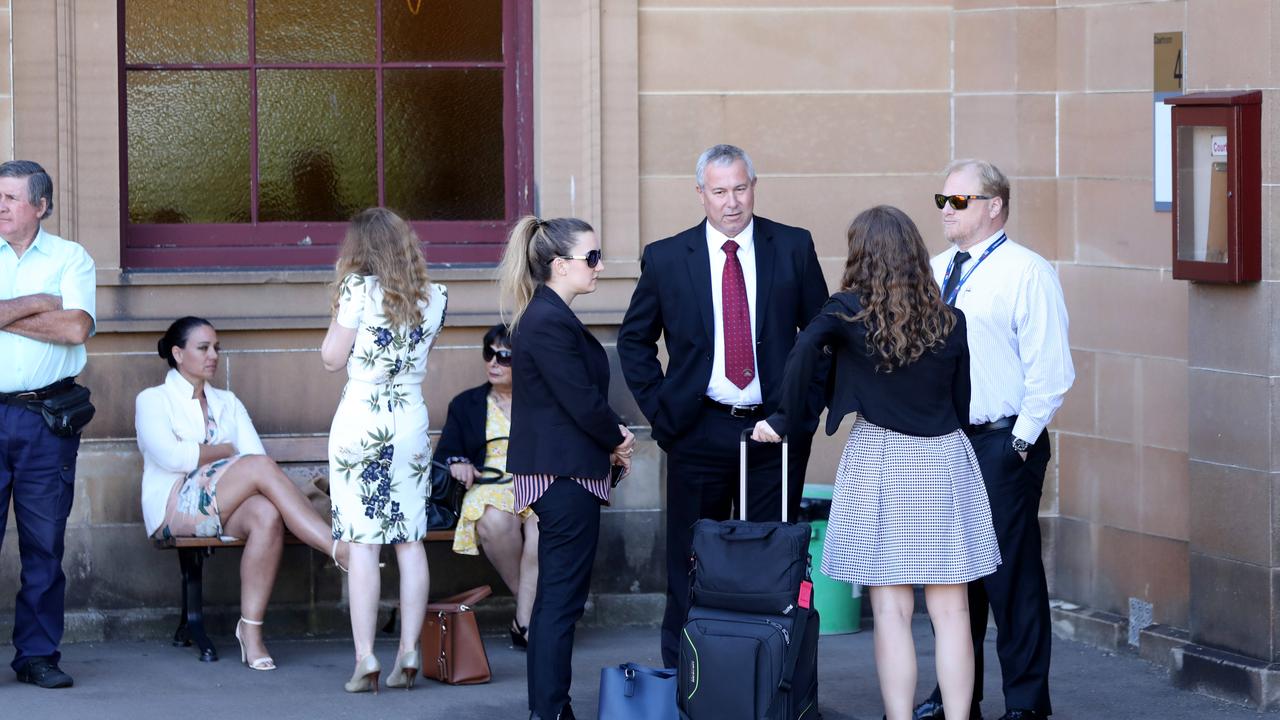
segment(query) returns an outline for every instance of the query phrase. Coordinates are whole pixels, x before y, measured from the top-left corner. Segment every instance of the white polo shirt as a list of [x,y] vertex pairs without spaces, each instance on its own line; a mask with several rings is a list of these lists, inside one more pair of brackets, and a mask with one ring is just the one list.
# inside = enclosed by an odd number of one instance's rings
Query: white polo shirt
[[[22,296],[44,293],[61,297],[64,310],[82,310],[88,314],[96,327],[96,270],[94,262],[82,246],[46,232],[42,227],[30,247],[19,257],[7,241],[0,237],[0,300],[10,300]],[[65,345],[35,340],[0,330],[0,392],[19,392],[37,389],[80,373],[86,364],[87,355],[84,345]]]

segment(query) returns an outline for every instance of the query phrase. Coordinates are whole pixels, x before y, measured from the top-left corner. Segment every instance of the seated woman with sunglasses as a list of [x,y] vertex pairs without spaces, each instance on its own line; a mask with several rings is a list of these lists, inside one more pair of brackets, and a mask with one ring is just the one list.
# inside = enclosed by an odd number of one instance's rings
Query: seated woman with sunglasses
[[436,449],[437,456],[444,458],[453,477],[467,488],[454,537],[453,552],[477,556],[479,544],[516,599],[516,609],[510,630],[513,647],[527,648],[529,622],[535,597],[538,571],[537,557],[538,522],[531,508],[514,512],[515,499],[510,474],[506,472],[507,439],[510,429],[512,386],[511,353],[507,326],[498,323],[484,334],[482,353],[487,373],[487,382],[458,394],[449,405],[447,419]]

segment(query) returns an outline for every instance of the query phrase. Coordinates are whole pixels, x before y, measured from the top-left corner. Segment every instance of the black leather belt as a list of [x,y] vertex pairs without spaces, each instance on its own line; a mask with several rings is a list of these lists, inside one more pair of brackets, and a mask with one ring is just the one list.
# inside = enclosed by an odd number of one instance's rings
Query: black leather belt
[[30,403],[40,401],[63,392],[74,384],[74,378],[65,378],[47,386],[35,390],[10,393],[0,393],[0,403],[15,406],[25,406]]
[[973,435],[1011,428],[1017,420],[1017,416],[1009,416],[986,423],[978,425],[968,425],[966,428],[966,434]]
[[736,418],[742,418],[746,419],[763,417],[763,405],[730,405],[718,402],[706,396],[702,398],[704,406]]

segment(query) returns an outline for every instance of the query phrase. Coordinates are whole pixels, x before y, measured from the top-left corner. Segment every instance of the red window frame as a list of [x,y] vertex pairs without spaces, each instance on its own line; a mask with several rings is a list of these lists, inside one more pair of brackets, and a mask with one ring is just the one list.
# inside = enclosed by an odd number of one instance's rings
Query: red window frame
[[[125,0],[117,3],[119,97],[121,257],[124,268],[174,268],[316,266],[333,264],[346,227],[346,222],[258,222],[258,70],[283,69],[373,69],[376,75],[376,123],[378,204],[385,204],[383,116],[383,69],[484,68],[504,70],[503,134],[504,138],[505,218],[498,220],[456,221],[411,221],[431,264],[493,263],[500,257],[510,224],[533,208],[532,50],[532,0],[503,0],[503,60],[484,62],[383,62],[382,0],[375,0],[377,29],[376,62],[370,63],[256,63],[255,14],[256,0],[247,0],[249,63],[239,64],[128,64],[125,55]],[[209,70],[249,71],[251,145],[250,149],[251,222],[246,224],[131,224],[128,203],[127,70]]]

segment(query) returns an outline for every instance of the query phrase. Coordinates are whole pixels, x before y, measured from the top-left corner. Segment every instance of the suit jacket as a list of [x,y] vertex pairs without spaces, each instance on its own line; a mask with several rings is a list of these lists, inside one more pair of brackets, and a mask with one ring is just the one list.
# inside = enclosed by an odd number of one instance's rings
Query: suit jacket
[[[136,398],[135,426],[138,444],[144,459],[141,499],[147,535],[152,535],[163,523],[169,495],[174,485],[199,466],[200,447],[206,439],[206,424],[199,400],[192,397],[195,388],[176,370],[170,369],[163,384],[143,390]],[[266,454],[264,448],[246,409],[234,394],[205,383],[205,399],[218,428],[212,444],[233,443],[240,455]]]
[[834,294],[816,318],[802,331],[788,360],[778,410],[766,420],[775,431],[784,435],[806,410],[807,389],[826,348],[833,350],[834,359],[826,425],[827,435],[833,434],[845,416],[855,411],[873,424],[907,435],[940,437],[968,424],[971,387],[966,325],[963,313],[951,307],[957,321],[942,345],[927,351],[915,362],[886,372],[879,368],[880,355],[868,352],[866,324],[847,320],[863,310],[859,296],[848,291]]
[[517,475],[545,474],[591,479],[606,478],[610,469],[609,454],[624,440],[618,426],[623,422],[608,404],[610,372],[606,351],[554,290],[540,285],[512,335],[513,381],[511,433],[508,443],[507,471]]
[[464,458],[478,468],[484,464],[487,447],[485,432],[487,417],[487,401],[491,388],[490,383],[486,382],[481,385],[461,392],[452,399],[448,407],[446,420],[432,457],[446,463],[454,462],[456,458]]
[[[619,332],[618,349],[624,376],[639,406],[652,425],[654,439],[665,447],[687,429],[697,415],[711,376],[715,346],[711,269],[704,221],[689,229],[645,247],[641,275]],[[787,357],[799,330],[805,327],[827,298],[827,289],[809,231],[754,217],[754,245],[756,268],[756,360],[766,414],[773,411]],[[657,342],[663,336],[669,357],[665,373],[659,361]],[[821,382],[814,388],[814,406],[821,401]],[[816,426],[816,417],[807,430],[810,435]]]

